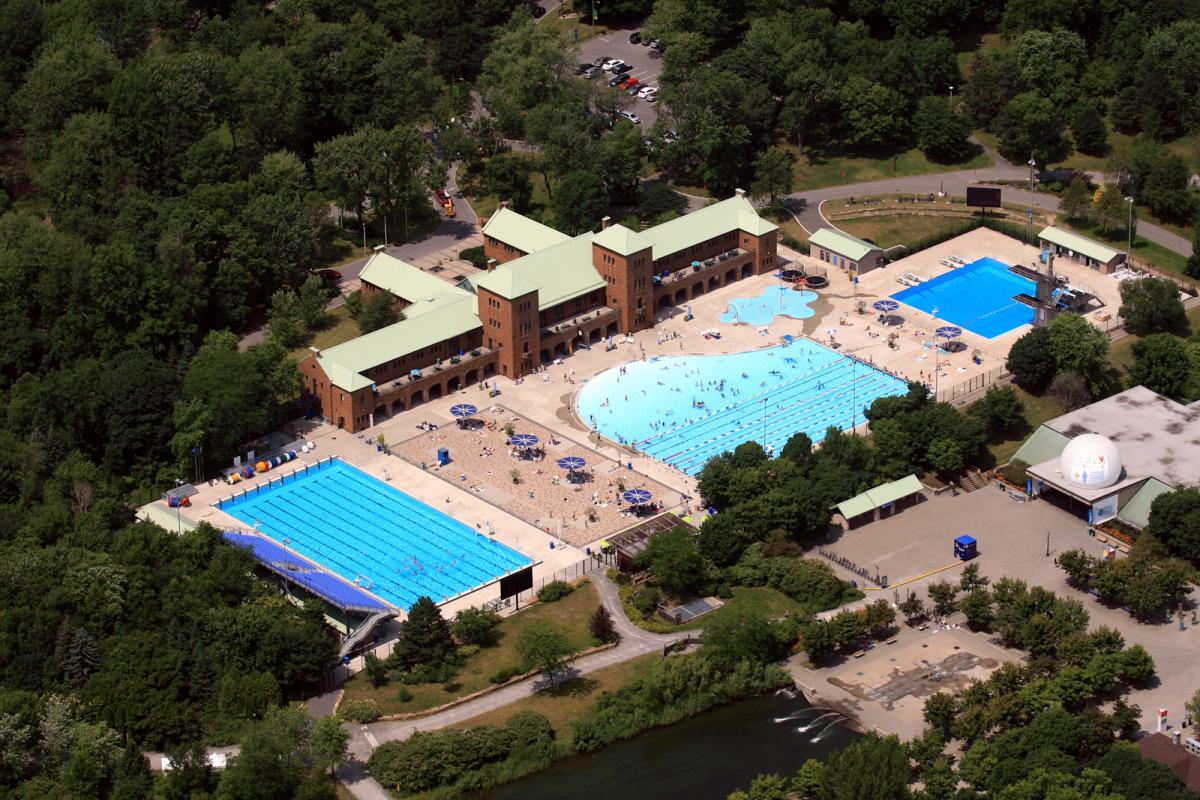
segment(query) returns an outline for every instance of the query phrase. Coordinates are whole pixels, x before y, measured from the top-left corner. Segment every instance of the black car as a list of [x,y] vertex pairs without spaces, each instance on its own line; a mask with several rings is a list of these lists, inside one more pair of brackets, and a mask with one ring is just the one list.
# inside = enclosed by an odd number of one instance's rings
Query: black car
[[623,76],[620,74],[614,74],[608,81],[608,86],[615,87],[624,80]]
[[640,32],[635,32],[630,34],[629,39],[630,44],[639,44],[641,41],[641,36]]
[[615,75],[622,75],[633,70],[634,69],[633,65],[627,63],[623,63],[612,69],[612,73]]
[[531,5],[530,10],[533,18],[538,19],[542,17],[546,13],[546,9],[541,6],[535,3]]
[[593,66],[600,67],[610,59],[608,56],[601,56],[596,58],[591,62]]

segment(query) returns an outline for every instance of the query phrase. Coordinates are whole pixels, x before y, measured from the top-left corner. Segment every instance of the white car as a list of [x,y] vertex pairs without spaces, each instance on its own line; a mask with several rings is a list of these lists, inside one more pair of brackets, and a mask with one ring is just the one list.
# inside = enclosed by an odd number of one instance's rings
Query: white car
[[621,65],[625,63],[622,59],[612,59],[603,63],[603,70],[611,72],[614,68]]
[[639,116],[633,112],[627,111],[620,111],[621,115],[629,121],[634,124],[641,124],[641,120]]
[[657,94],[658,90],[656,87],[650,86],[643,86],[638,93],[638,98],[647,99]]

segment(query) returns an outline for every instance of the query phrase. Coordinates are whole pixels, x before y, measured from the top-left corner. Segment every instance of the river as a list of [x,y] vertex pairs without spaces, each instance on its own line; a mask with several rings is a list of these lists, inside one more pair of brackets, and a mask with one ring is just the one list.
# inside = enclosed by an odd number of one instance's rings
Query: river
[[[665,728],[661,728],[605,748],[598,753],[569,757],[534,775],[476,795],[479,800],[563,800],[594,797],[619,798],[623,800],[723,800],[731,791],[747,787],[756,774],[768,772],[791,775],[809,758],[824,759],[857,737],[841,725],[828,726],[833,718],[822,720],[811,731],[796,731],[820,715],[798,693],[794,699],[782,694],[769,695],[724,706]],[[775,722],[795,714],[798,718]]]

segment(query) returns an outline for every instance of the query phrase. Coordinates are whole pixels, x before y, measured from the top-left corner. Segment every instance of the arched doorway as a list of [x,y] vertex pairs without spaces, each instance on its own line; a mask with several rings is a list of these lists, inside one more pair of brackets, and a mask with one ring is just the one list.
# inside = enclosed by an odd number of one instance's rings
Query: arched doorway
[[753,273],[753,266],[750,262],[741,266],[741,275],[742,279],[750,277]]
[[704,286],[703,281],[699,281],[693,285],[691,290],[693,299],[702,296],[704,293]]
[[666,293],[659,300],[659,308],[664,310],[670,307],[671,303],[670,293]]
[[736,274],[735,270],[731,269],[725,273],[724,280],[725,285],[729,285],[736,280]]
[[392,404],[391,412],[393,416],[405,410],[405,404],[403,399],[396,399]]
[[438,383],[430,386],[428,393],[429,400],[432,401],[441,398],[443,394],[443,388],[442,384]]
[[676,305],[686,302],[687,298],[687,289],[681,289],[676,291],[674,301]]
[[447,392],[451,392],[458,391],[462,386],[461,378],[458,375],[447,380]]
[[424,402],[424,394],[423,390],[416,390],[410,397],[410,408],[418,406]]
[[479,382],[479,373],[477,369],[471,369],[466,373],[465,380],[466,384],[470,385]]

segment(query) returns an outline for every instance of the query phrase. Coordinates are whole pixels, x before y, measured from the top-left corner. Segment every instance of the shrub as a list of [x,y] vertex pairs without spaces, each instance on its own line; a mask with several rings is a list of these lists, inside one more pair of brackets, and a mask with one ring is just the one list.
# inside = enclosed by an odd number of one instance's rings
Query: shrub
[[339,706],[338,715],[340,719],[363,723],[373,722],[379,718],[381,714],[378,704],[373,700],[356,700],[352,699],[343,701]]
[[644,615],[652,614],[662,599],[662,594],[656,587],[646,587],[636,591],[633,595],[631,601],[633,606]]
[[474,608],[469,608],[461,611],[456,615],[451,627],[452,633],[457,640],[464,645],[475,645],[485,647],[493,646],[496,642],[497,634],[496,629],[502,619],[495,612]]
[[478,269],[482,269],[486,267],[488,259],[482,246],[478,246],[465,249],[459,253],[459,258],[470,263]]
[[574,587],[565,581],[555,580],[543,586],[537,593],[538,600],[547,603],[555,602],[566,597],[574,591]]
[[520,669],[514,666],[511,666],[502,668],[488,678],[490,682],[496,684],[502,684],[523,673]]
[[613,622],[612,616],[604,606],[599,606],[595,611],[589,621],[589,629],[593,637],[598,641],[604,643],[612,642],[618,638]]
[[413,697],[412,693],[404,686],[402,684],[397,693],[397,698],[399,702],[404,703],[411,701]]
[[364,671],[372,685],[377,688],[387,684],[389,677],[387,665],[372,652],[368,652],[364,658]]

